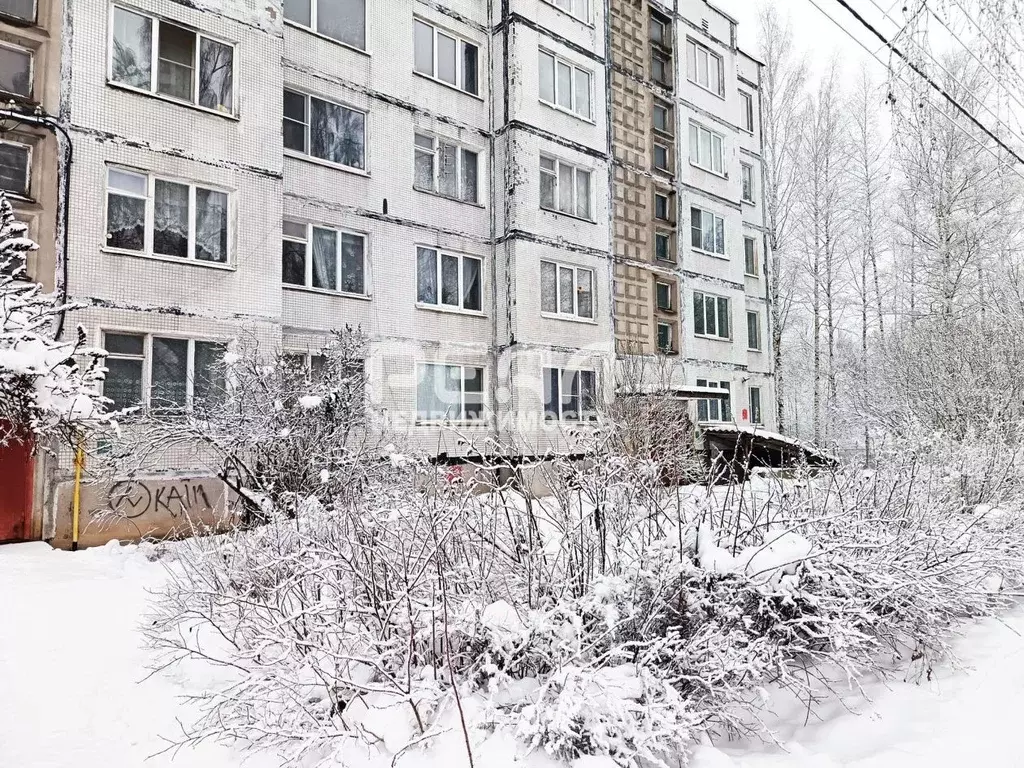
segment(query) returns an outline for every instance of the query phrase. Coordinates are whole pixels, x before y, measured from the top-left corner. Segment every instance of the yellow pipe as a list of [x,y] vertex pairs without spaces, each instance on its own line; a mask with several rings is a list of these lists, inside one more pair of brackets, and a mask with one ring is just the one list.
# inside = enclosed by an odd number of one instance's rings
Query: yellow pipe
[[80,499],[81,479],[85,461],[84,440],[84,435],[79,433],[74,464],[75,468],[75,474],[73,492],[72,521],[72,551],[78,550],[79,534],[80,506]]

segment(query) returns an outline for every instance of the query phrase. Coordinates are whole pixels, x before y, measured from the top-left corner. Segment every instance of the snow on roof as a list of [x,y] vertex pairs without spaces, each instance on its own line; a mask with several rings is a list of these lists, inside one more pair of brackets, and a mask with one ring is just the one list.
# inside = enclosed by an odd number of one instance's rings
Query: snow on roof
[[704,433],[717,434],[725,434],[730,433],[755,435],[769,441],[772,441],[789,445],[832,462],[838,463],[838,459],[804,440],[768,430],[758,426],[729,423],[717,423],[706,425],[701,425],[701,429]]

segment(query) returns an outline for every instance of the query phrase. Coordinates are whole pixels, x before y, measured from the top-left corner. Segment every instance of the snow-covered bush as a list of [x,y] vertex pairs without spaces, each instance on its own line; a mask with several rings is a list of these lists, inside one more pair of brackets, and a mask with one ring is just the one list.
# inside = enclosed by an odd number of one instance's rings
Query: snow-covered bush
[[80,428],[101,426],[110,422],[104,405],[108,402],[98,394],[98,383],[103,376],[102,362],[104,351],[87,346],[84,332],[79,326],[72,341],[53,340],[57,317],[73,307],[61,304],[52,295],[44,294],[40,285],[26,280],[26,254],[37,249],[38,245],[26,236],[27,226],[15,219],[14,211],[4,193],[0,190],[0,443],[11,440],[62,438],[71,442]]

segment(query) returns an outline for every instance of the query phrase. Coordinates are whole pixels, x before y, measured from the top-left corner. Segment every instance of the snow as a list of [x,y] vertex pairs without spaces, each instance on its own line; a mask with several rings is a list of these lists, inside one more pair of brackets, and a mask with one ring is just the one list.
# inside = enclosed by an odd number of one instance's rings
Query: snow
[[313,410],[320,406],[322,402],[322,397],[311,395],[306,395],[299,398],[298,401],[299,406],[304,410]]
[[[149,652],[140,646],[139,622],[144,619],[152,591],[161,585],[174,556],[154,559],[154,546],[111,546],[74,553],[55,551],[42,543],[0,546],[0,743],[0,765],[21,768],[168,768],[279,768],[280,760],[269,754],[244,753],[238,745],[211,743],[155,756],[194,714],[185,696],[213,683],[224,672],[196,662],[148,676]],[[849,696],[844,703],[858,714],[847,712],[839,701],[821,707],[821,719],[804,726],[805,711],[776,697],[772,702],[777,714],[769,723],[779,737],[780,746],[743,742],[698,745],[689,768],[917,768],[1021,765],[1016,735],[1018,712],[1024,703],[1024,610],[1018,609],[1001,619],[986,620],[967,627],[957,646],[966,668],[937,667],[930,682],[864,682],[870,701]],[[582,758],[566,764],[527,747],[506,733],[475,731],[475,764],[489,768],[614,768],[607,758]],[[455,728],[436,739],[430,750],[410,749],[396,763],[397,768],[461,768],[466,762],[461,733]],[[608,696],[627,698],[637,693],[629,664],[604,670],[590,689],[594,702]],[[497,627],[515,630],[522,622],[511,604],[500,600],[484,608],[483,619]],[[408,712],[375,711],[366,720],[396,736]],[[778,535],[767,562],[775,567],[801,543]],[[384,766],[377,760],[353,753],[345,768]],[[482,716],[480,700],[466,700],[467,716]]]

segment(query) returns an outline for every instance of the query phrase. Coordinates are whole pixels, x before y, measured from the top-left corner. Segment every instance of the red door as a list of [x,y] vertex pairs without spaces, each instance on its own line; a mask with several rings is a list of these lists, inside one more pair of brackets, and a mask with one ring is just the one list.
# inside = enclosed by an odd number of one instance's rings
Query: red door
[[28,539],[31,533],[31,515],[33,480],[33,460],[31,444],[12,441],[5,445],[0,445],[0,542],[21,541]]

